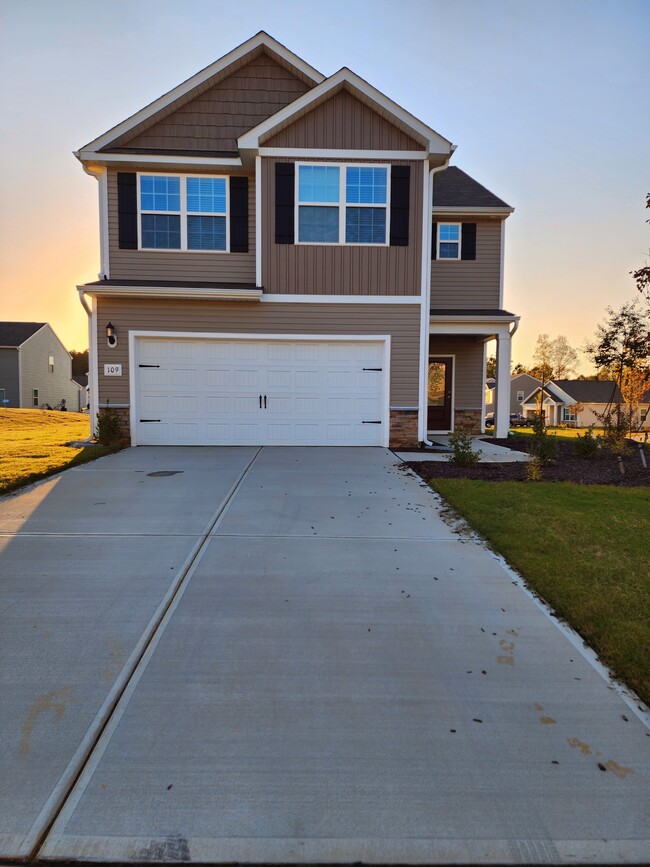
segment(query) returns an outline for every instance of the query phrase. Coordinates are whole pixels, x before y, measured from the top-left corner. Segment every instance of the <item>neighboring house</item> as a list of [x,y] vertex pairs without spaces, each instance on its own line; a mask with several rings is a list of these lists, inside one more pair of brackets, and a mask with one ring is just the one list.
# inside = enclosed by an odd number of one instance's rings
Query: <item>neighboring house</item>
[[[543,400],[546,424],[551,425],[566,424],[577,427],[602,426],[602,415],[610,404],[623,400],[618,387],[615,381],[575,380],[557,380],[545,383]],[[540,384],[526,397],[522,405],[524,415],[531,418],[539,409]]]
[[524,373],[511,376],[510,387],[510,412],[524,415],[522,407],[524,400],[536,387],[541,385],[541,381],[529,374]]
[[80,399],[81,409],[84,410],[88,409],[90,400],[89,381],[88,373],[84,374],[77,374],[72,376],[72,378],[79,386],[81,390],[80,395]]
[[0,322],[0,405],[15,408],[45,408],[48,404],[53,407],[58,406],[64,401],[68,410],[77,412],[80,408],[80,386],[71,379],[72,358],[48,323],[38,322]]
[[493,413],[496,403],[496,380],[492,377],[486,378],[485,387],[485,406],[486,412]]
[[[519,318],[503,308],[503,225],[513,209],[450,162],[454,145],[345,67],[327,78],[265,33],[259,34],[84,147],[75,155],[99,183],[101,260],[100,280],[77,288],[91,321],[90,384],[92,417],[109,403],[134,444],[266,444],[415,445],[433,432],[483,429],[486,341],[497,338],[497,380],[509,383],[510,341]],[[509,409],[507,402],[497,408],[497,435],[507,435]]]

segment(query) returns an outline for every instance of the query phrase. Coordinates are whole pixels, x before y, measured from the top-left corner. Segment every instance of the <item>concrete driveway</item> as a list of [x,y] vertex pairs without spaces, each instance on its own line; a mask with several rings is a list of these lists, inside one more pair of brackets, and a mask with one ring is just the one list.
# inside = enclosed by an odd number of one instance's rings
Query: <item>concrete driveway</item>
[[439,500],[386,449],[138,448],[105,458],[0,501],[0,652],[2,664],[0,803],[0,856],[43,860],[351,863],[630,863],[647,861],[650,850],[649,732],[645,722],[487,550],[455,532],[441,519]]

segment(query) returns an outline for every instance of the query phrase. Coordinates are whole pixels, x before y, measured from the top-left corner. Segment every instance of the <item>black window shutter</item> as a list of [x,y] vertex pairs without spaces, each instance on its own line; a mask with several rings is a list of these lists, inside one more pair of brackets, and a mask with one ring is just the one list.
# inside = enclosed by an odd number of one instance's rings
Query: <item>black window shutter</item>
[[390,246],[409,246],[409,216],[410,194],[410,166],[393,165],[391,169],[391,196],[390,219]]
[[230,252],[243,253],[248,253],[248,177],[230,177]]
[[437,259],[437,223],[433,221],[432,225],[431,248],[431,259],[433,260]]
[[119,172],[117,176],[118,196],[118,243],[120,249],[137,249],[138,244],[137,209],[137,178],[136,173],[125,173]]
[[294,222],[295,190],[295,164],[277,162],[275,166],[275,244],[294,244],[295,233]]
[[462,223],[461,246],[461,260],[476,260],[476,237],[477,223]]

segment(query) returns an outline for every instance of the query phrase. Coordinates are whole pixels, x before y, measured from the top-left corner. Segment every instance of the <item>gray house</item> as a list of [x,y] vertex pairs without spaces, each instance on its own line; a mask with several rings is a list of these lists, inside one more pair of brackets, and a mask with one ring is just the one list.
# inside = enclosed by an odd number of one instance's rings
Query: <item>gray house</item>
[[15,408],[42,408],[60,406],[64,400],[67,410],[78,412],[81,407],[81,387],[71,379],[72,358],[48,323],[38,322],[0,322],[0,406]]

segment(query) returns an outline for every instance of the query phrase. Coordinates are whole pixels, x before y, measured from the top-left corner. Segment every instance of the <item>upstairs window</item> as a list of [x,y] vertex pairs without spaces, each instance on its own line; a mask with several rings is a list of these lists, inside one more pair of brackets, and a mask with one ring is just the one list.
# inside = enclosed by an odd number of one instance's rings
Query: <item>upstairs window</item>
[[228,250],[228,179],[223,177],[172,176],[160,175],[139,175],[140,249],[184,250],[195,251],[217,251],[224,252]]
[[525,395],[523,390],[519,390],[518,389],[516,398],[518,402],[523,403]]
[[438,244],[437,259],[446,259],[457,260],[461,258],[461,224],[457,223],[440,223],[438,226]]
[[388,241],[388,166],[373,166],[318,164],[298,164],[298,182],[297,209],[298,243],[313,244],[385,245]]
[[48,360],[48,369],[50,373],[53,373],[54,371],[55,364],[53,355],[49,355]]

